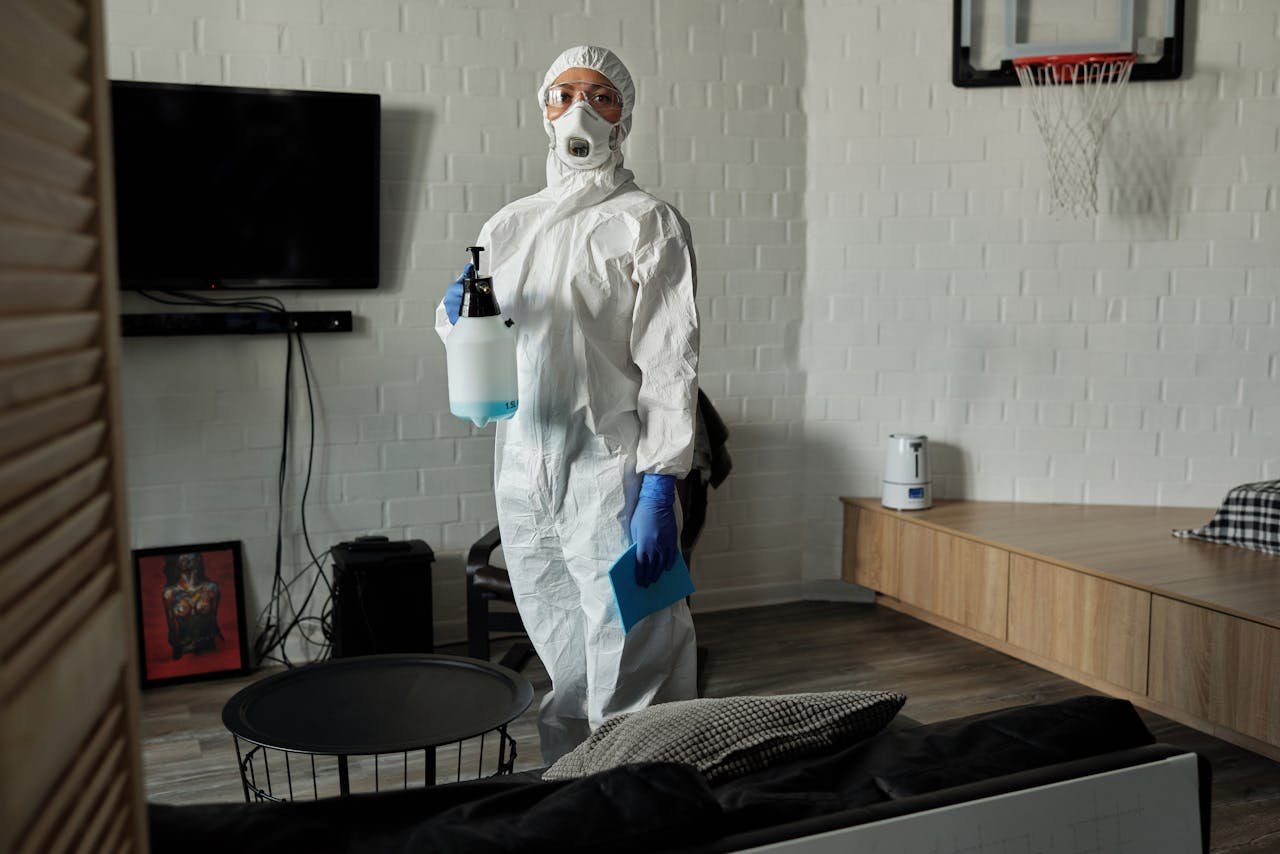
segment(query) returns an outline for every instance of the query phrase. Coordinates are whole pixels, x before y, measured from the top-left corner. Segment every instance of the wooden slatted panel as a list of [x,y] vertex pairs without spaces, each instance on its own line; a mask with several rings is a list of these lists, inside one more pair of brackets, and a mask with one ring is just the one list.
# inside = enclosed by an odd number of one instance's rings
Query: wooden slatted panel
[[93,419],[100,410],[104,390],[102,386],[95,384],[4,413],[0,413],[0,459],[46,440],[51,435],[55,435],[75,428]]
[[21,176],[43,182],[54,188],[75,192],[86,186],[93,172],[92,160],[70,152],[54,144],[26,135],[0,130],[0,162],[6,163],[6,169]]
[[19,646],[32,636],[41,624],[51,617],[52,613],[62,607],[62,601],[68,590],[77,590],[89,583],[94,572],[103,564],[111,543],[110,532],[101,531],[60,563],[58,567],[40,579],[25,600],[26,604],[21,608],[10,609],[0,616],[0,658],[9,658]]
[[55,352],[83,348],[88,345],[100,326],[101,318],[97,312],[73,312],[62,314],[56,314],[0,320],[0,362],[45,355]]
[[116,774],[119,762],[123,758],[124,746],[122,739],[116,739],[100,765],[93,772],[86,783],[81,796],[77,800],[48,847],[49,854],[57,854],[71,850],[76,846],[77,838],[83,836],[87,825],[96,808],[100,808],[106,800],[106,796],[112,781]]
[[[15,365],[0,365],[0,408],[16,406],[70,389],[90,382],[100,366],[103,353],[98,348],[84,350],[56,355]],[[0,301],[3,301],[3,282],[0,280]]]
[[47,25],[51,26],[77,39],[81,37],[86,19],[86,11],[82,4],[73,0],[18,0],[30,9],[36,9]]
[[104,422],[95,422],[73,433],[52,439],[46,444],[0,463],[0,507],[5,507],[87,462],[96,454],[102,443],[106,428]]
[[[91,600],[96,591],[87,588],[73,596],[66,610],[44,627],[16,657],[0,666],[0,695],[8,700],[0,712],[0,753],[12,771],[0,776],[0,850],[5,850],[39,810],[46,793],[52,790],[91,733],[98,716],[96,710],[105,708],[118,683],[128,648],[121,644],[121,630],[127,607],[119,591],[104,599]],[[67,624],[73,624],[79,628],[68,636]],[[75,613],[75,621],[64,615]]]
[[[41,46],[22,40],[0,23],[0,52],[7,60],[4,76],[5,85],[27,94],[52,108],[60,110],[74,116],[83,116],[92,94],[92,87],[83,77],[79,68],[61,67],[49,61],[41,52]],[[8,5],[0,5],[0,9],[7,9]]]
[[22,547],[57,520],[64,519],[73,508],[81,505],[101,487],[108,465],[105,458],[99,457],[63,478],[55,481],[42,490],[33,493],[0,514],[0,540],[13,548]]
[[114,851],[118,849],[125,837],[129,814],[125,800],[127,796],[127,789],[121,779],[121,788],[111,814],[111,818],[104,837],[99,844],[98,851]]
[[45,65],[60,68],[78,70],[84,67],[89,53],[88,48],[76,34],[62,30],[51,22],[42,4],[32,4],[25,2],[0,3],[0,28],[6,31],[13,40],[38,46]]
[[0,239],[0,540],[8,547],[0,561],[0,852],[21,851],[145,851],[147,846],[138,733],[137,645],[124,512],[118,369],[119,351],[110,147],[109,92],[104,72],[101,0],[0,0]]
[[0,608],[5,608],[26,588],[33,584],[41,575],[94,534],[105,521],[111,498],[106,493],[96,496],[24,549],[22,553],[0,565]]
[[89,223],[95,209],[92,199],[80,194],[36,182],[0,169],[0,219],[14,222],[56,227],[80,228]]
[[[22,129],[18,134],[54,144],[65,151],[79,152],[84,150],[92,132],[91,126],[81,117],[51,107],[44,102],[19,89],[0,85],[0,124],[9,127]],[[5,168],[13,168],[7,164]]]
[[10,268],[41,268],[59,270],[82,270],[92,258],[97,247],[97,240],[91,236],[52,229],[9,225],[0,223],[0,265]]
[[50,848],[52,836],[68,821],[67,817],[83,799],[82,794],[97,769],[108,763],[108,757],[122,744],[120,734],[124,726],[126,715],[123,703],[117,702],[109,706],[85,743],[83,750],[67,770],[57,787],[49,796],[45,809],[29,829],[16,851],[20,854],[33,854],[46,851]]
[[89,307],[97,291],[99,282],[94,274],[75,271],[23,271],[19,273],[0,276],[0,298],[5,304],[6,314],[30,314],[38,312],[71,312]]
[[78,842],[72,850],[77,854],[92,854],[105,849],[107,832],[114,816],[118,815],[123,806],[122,799],[125,790],[126,780],[117,773],[111,783],[108,791],[101,797],[94,812],[87,822]]

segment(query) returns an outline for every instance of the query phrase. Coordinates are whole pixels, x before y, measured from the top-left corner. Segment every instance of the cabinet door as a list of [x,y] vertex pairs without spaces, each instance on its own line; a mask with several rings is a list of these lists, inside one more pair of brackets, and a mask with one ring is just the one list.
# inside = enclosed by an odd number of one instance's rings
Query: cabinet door
[[1275,746],[1280,744],[1280,630],[1157,595],[1152,597],[1150,698]]
[[1149,593],[1059,566],[1018,555],[1011,556],[1008,640],[1017,646],[1138,693],[1146,692],[1151,597]]
[[842,578],[893,597],[898,597],[898,543],[900,523],[896,517],[846,504],[844,525]]
[[1008,602],[1008,553],[1003,550],[905,522],[900,539],[900,599],[942,617],[998,638],[1005,639]]

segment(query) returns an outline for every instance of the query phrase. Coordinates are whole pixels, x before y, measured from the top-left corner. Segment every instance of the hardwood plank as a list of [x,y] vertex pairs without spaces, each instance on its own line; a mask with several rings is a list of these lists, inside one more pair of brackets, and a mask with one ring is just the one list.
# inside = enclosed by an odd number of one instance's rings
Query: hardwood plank
[[1015,554],[1010,565],[1009,617],[1008,642],[1140,694],[1146,691],[1151,598],[1149,593]]
[[[56,355],[15,365],[0,365],[0,407],[6,408],[19,405],[58,393],[69,388],[87,384],[96,372],[102,357],[101,350],[94,348],[75,352]],[[0,275],[0,292],[3,292],[4,277]]]
[[843,575],[845,580],[891,595],[897,595],[899,582],[899,559],[898,555],[900,523],[892,517],[862,511],[855,507],[845,507]]
[[[1020,554],[1194,604],[1202,604],[1228,613],[1280,627],[1280,557],[1247,549],[1172,536],[1171,530],[1199,527],[1211,519],[1215,509],[1102,505],[1077,505],[966,501],[937,501],[932,509],[910,512],[911,523],[969,538]],[[884,512],[876,498],[842,498],[842,502],[873,512]]]
[[1280,745],[1280,636],[1280,630],[1160,596],[1154,596],[1152,610],[1152,658],[1150,693],[1153,699],[1184,709],[1189,713],[1274,745]]
[[68,432],[94,418],[99,412],[104,393],[102,385],[94,385],[61,394],[23,407],[16,407],[0,413],[0,458],[4,458],[31,446],[46,441],[52,436]]

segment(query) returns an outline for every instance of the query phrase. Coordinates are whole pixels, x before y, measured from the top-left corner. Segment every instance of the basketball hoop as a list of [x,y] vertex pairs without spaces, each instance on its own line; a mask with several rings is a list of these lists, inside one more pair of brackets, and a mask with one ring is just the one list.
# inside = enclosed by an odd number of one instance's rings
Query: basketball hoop
[[1118,106],[1120,95],[1129,79],[1136,57],[1131,53],[1099,53],[1024,57],[1012,60],[1020,83],[1027,90],[1032,111],[1045,144],[1050,180],[1051,206],[1055,212],[1084,216],[1097,212],[1097,176],[1100,146],[1108,123]]

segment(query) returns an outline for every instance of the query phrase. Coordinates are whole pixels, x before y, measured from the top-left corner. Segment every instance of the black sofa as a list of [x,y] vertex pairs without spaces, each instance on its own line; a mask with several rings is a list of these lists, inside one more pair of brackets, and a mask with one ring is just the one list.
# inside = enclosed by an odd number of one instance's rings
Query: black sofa
[[[668,763],[632,764],[568,781],[544,782],[533,772],[419,789],[307,802],[149,807],[152,845],[156,852],[395,852],[666,851],[703,852],[744,850],[1068,780],[1091,779],[1096,774],[1187,755],[1187,751],[1156,743],[1129,702],[1098,696],[1084,696],[1054,703],[1023,706],[920,726],[901,718],[876,735],[832,753],[793,760],[713,786],[692,767]],[[1200,841],[1197,850],[1208,851],[1209,766],[1197,756]]]

